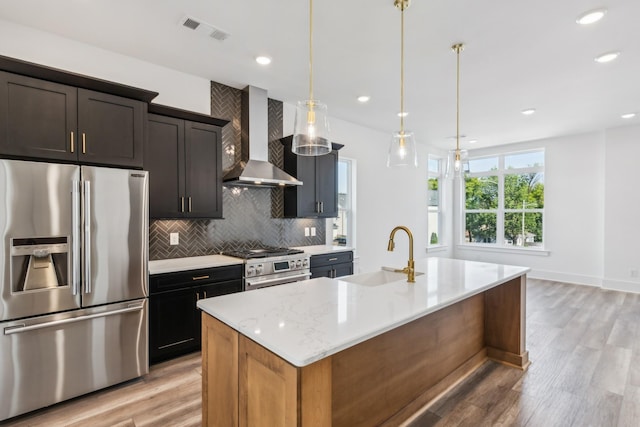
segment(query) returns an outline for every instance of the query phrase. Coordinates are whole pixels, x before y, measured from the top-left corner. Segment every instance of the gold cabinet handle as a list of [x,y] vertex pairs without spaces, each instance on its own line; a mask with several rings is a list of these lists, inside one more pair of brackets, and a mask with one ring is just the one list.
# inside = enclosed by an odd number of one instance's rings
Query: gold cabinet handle
[[74,133],[75,132],[71,131],[70,136],[70,152],[73,153],[74,153],[75,149],[74,138]]
[[192,198],[190,197],[188,197],[188,211],[191,212],[192,212]]
[[209,279],[210,276],[208,275],[204,275],[202,276],[196,276],[192,277],[192,280],[195,281],[200,280]]
[[86,135],[83,131],[82,136],[82,153],[85,154],[86,154]]
[[184,212],[184,197],[181,197],[181,212],[185,213]]

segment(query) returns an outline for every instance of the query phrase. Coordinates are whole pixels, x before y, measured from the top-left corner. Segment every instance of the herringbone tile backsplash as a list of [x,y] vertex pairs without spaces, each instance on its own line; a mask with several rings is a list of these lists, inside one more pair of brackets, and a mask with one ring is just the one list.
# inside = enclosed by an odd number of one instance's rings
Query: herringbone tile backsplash
[[[325,219],[295,219],[281,218],[283,210],[283,191],[279,188],[223,187],[223,211],[224,219],[184,220],[154,220],[150,222],[149,239],[149,259],[153,260],[216,254],[226,250],[265,245],[284,247],[325,244]],[[223,169],[227,170],[240,159],[240,135],[241,91],[212,81],[211,88],[211,108],[212,116],[231,121],[222,130]],[[269,142],[269,160],[281,168],[283,160],[282,146],[277,140],[282,137],[283,102],[269,99],[268,106]],[[179,245],[169,246],[169,233],[179,232]],[[304,227],[316,227],[316,237],[304,237]]]

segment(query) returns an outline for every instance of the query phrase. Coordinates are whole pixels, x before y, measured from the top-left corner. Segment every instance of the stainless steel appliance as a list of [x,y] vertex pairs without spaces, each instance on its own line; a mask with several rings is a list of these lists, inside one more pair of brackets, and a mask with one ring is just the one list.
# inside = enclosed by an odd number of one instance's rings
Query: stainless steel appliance
[[263,247],[261,248],[224,252],[225,255],[237,257],[245,259],[245,270],[244,275],[245,281],[244,290],[252,290],[264,287],[277,285],[295,282],[307,279],[311,277],[310,268],[310,257],[302,251],[293,249],[283,248]]
[[0,160],[0,198],[4,203],[0,213],[0,377],[0,421],[8,418],[148,373],[147,307],[148,195],[147,172],[139,171],[9,160]]

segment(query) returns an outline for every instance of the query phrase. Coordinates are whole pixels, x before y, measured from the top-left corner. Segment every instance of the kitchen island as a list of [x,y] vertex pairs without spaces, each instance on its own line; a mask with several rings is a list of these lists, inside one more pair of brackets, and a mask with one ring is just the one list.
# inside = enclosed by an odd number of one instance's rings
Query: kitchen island
[[440,258],[416,260],[416,283],[410,284],[398,273],[383,271],[334,279],[323,278],[202,300],[197,304],[203,311],[202,345],[203,357],[203,424],[213,426],[243,426],[266,425],[291,426],[348,426],[399,425],[490,358],[525,370],[529,363],[525,343],[525,305],[527,268]]

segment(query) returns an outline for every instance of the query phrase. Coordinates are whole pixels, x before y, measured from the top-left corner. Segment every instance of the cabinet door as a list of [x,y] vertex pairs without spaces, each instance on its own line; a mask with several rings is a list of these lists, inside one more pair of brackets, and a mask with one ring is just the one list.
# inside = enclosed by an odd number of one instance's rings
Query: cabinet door
[[338,155],[336,151],[332,151],[331,153],[316,157],[316,194],[317,200],[320,204],[320,211],[318,216],[325,217],[338,217],[338,185],[337,169]]
[[222,218],[222,177],[221,154],[221,135],[220,128],[211,125],[185,121],[185,151],[186,161],[185,165],[186,175],[186,216],[194,218]]
[[83,89],[78,89],[78,128],[80,139],[79,160],[89,163],[104,164],[131,167],[143,167],[143,141],[144,117],[146,105],[140,101]]
[[184,168],[184,120],[149,114],[148,119],[148,136],[146,144],[144,159],[144,169],[149,172],[149,212],[150,218],[178,218],[183,216],[183,209],[185,189]]
[[72,87],[0,71],[0,153],[4,155],[73,161],[77,159],[77,89]]
[[304,185],[296,187],[297,193],[297,217],[314,217],[318,215],[318,200],[316,194],[316,164],[315,157],[301,156],[297,156],[298,158],[297,174],[296,178],[304,183],[302,184]]
[[352,261],[347,263],[334,264],[333,269],[333,278],[351,275],[353,274],[353,265]]
[[149,355],[151,364],[182,354],[199,349],[200,341],[199,333],[200,318],[196,306],[198,295],[197,290],[193,288],[169,292],[149,296],[150,307],[149,320]]
[[315,267],[311,267],[310,270],[311,274],[311,278],[324,277],[332,278],[333,276],[333,266],[331,265],[325,265],[323,266]]

